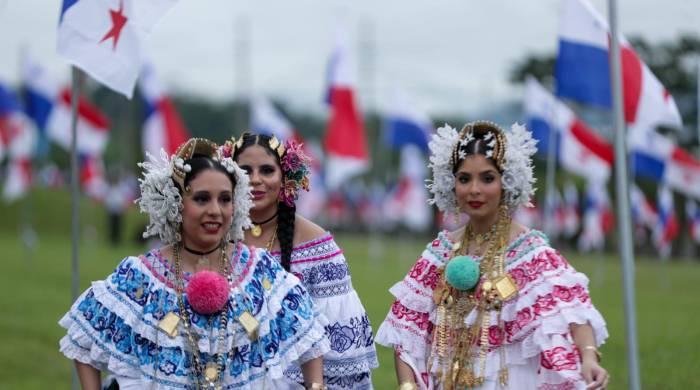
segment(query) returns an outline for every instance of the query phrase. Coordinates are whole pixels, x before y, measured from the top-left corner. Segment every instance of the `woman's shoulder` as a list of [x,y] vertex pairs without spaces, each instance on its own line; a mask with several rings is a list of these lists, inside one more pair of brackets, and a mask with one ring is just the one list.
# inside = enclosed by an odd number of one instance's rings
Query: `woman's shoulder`
[[329,234],[327,231],[317,224],[306,218],[296,213],[295,223],[294,246],[314,241],[324,237]]

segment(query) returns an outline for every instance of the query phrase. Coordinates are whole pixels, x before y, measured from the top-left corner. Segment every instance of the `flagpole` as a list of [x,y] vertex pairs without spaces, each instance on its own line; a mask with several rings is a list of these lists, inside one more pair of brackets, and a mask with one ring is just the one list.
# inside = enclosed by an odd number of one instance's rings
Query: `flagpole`
[[628,371],[629,389],[636,390],[641,390],[640,380],[637,337],[634,286],[635,275],[629,203],[627,156],[623,103],[620,51],[618,38],[617,13],[616,0],[608,0],[609,22],[612,39],[610,39],[610,51],[613,110],[613,120],[615,135],[614,140],[615,154],[616,198],[620,234],[619,247],[622,258],[625,322],[628,362]]
[[[77,138],[77,113],[80,84],[80,70],[76,67],[72,65],[71,110],[71,151],[70,155],[71,175],[71,212],[72,232],[71,236],[72,256],[71,267],[72,271],[71,296],[73,301],[77,300],[79,292],[79,244],[78,240],[79,234],[79,196],[78,173]],[[73,369],[72,389],[77,390],[79,387],[79,379],[77,375],[77,370]]]
[[697,57],[697,80],[696,78],[697,84],[697,123],[698,147],[697,151],[698,157],[700,160],[700,54]]
[[[554,212],[553,205],[555,186],[556,151],[556,129],[550,126],[548,138],[547,160],[546,171],[546,181],[545,200],[544,204],[545,208],[545,219],[543,228],[551,240],[554,234],[553,230],[554,222],[553,224]],[[552,109],[550,109],[550,123],[555,123],[552,117]]]
[[[249,18],[245,15],[240,15],[236,17],[234,31],[234,90],[237,90],[234,95],[234,134],[241,134],[251,126],[250,119],[250,107],[252,84],[251,50],[250,33],[250,23]],[[249,107],[247,111],[245,107]],[[247,116],[247,120],[243,118]]]

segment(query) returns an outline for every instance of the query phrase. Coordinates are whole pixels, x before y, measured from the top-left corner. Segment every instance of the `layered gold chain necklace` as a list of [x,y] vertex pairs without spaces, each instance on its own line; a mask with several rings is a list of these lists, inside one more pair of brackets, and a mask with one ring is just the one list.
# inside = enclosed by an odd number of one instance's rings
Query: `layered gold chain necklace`
[[[224,345],[225,337],[228,321],[228,315],[226,305],[219,315],[219,332],[217,340],[217,344],[218,348],[213,360],[203,366],[199,351],[198,342],[196,335],[193,330],[189,314],[185,307],[183,298],[184,284],[180,261],[180,256],[181,244],[177,243],[174,249],[175,265],[176,289],[179,309],[186,335],[188,341],[191,349],[191,357],[190,361],[193,373],[193,378],[197,389],[218,390],[222,389],[222,377],[224,362]],[[226,261],[226,244],[221,245],[221,258],[219,272],[230,281],[230,266],[228,261]]]
[[[496,311],[496,319],[500,332],[504,335],[504,323],[501,319],[501,309],[504,302],[514,297],[517,293],[517,288],[513,280],[505,271],[505,252],[510,231],[511,219],[504,208],[500,213],[497,221],[488,233],[476,235],[470,226],[466,227],[461,241],[453,245],[451,257],[446,266],[440,270],[440,278],[432,296],[437,307],[437,318],[428,366],[432,368],[436,361],[436,380],[447,390],[471,388],[484,384],[487,353],[490,347],[488,338],[492,317],[492,311]],[[476,244],[476,253],[480,252],[482,243],[489,242],[488,247],[478,266],[478,279],[484,279],[480,287],[477,281],[473,287],[461,290],[453,286],[461,284],[449,280],[447,269],[452,261],[465,256],[472,242]],[[504,387],[508,380],[508,372],[505,363],[505,351],[499,344],[500,360],[499,381]],[[472,325],[466,326],[465,319],[473,310],[477,310],[476,320]],[[478,357],[479,372],[477,376],[476,365],[475,357]]]

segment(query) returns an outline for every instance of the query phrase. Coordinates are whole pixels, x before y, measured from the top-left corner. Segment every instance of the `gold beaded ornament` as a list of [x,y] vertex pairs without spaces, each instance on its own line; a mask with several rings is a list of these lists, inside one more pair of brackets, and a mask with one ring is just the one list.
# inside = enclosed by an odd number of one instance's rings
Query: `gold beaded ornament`
[[[184,185],[184,180],[186,175],[189,170],[184,161],[191,159],[195,154],[199,154],[214,158],[219,158],[218,146],[212,141],[202,138],[192,138],[178,148],[175,154],[176,159],[173,163],[172,170],[173,172],[172,177],[174,181],[176,181],[182,190],[187,191]],[[179,158],[183,161],[178,161]]]
[[459,138],[460,142],[454,147],[450,163],[453,168],[460,162],[459,154],[460,146],[462,146],[464,140],[469,139],[476,135],[490,134],[494,141],[492,143],[491,139],[484,138],[488,143],[490,155],[486,156],[494,161],[499,172],[503,172],[505,167],[505,157],[506,139],[505,134],[502,128],[494,122],[486,121],[477,121],[466,124],[459,133]]

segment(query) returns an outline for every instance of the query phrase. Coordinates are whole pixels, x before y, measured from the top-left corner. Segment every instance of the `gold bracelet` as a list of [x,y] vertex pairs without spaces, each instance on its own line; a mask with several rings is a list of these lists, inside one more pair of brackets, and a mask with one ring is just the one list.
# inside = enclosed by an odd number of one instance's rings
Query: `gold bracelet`
[[583,351],[588,350],[592,350],[596,356],[598,362],[600,362],[602,357],[602,353],[594,346],[590,345],[582,348]]
[[327,390],[327,388],[324,384],[315,382],[306,386],[305,389],[310,390]]
[[417,385],[414,381],[408,381],[401,383],[398,388],[398,390],[417,390],[419,389]]

